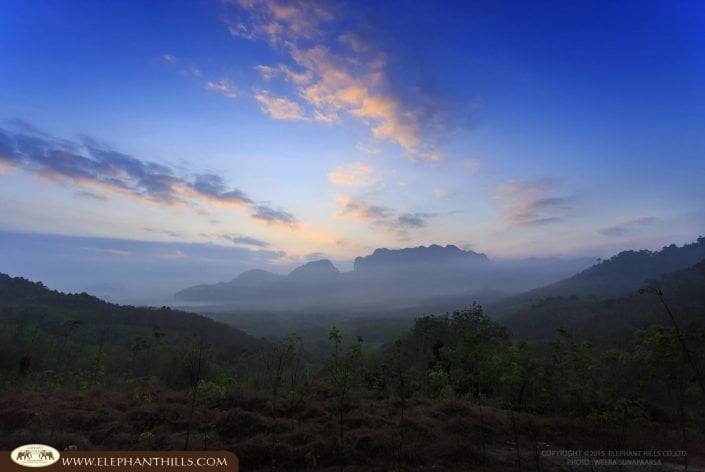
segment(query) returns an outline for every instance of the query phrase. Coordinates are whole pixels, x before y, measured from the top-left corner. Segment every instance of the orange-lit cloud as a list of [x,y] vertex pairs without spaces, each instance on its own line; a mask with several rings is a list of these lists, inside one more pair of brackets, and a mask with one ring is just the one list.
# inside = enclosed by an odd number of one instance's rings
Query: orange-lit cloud
[[321,24],[332,19],[332,14],[325,2],[307,1],[292,2],[273,0],[231,0],[225,3],[233,3],[243,9],[254,13],[245,21],[235,21],[230,23],[229,30],[232,35],[248,39],[266,39],[271,45],[276,45],[300,38],[310,39],[320,35],[320,28]]
[[362,163],[357,163],[334,170],[328,173],[328,177],[331,182],[338,186],[345,187],[365,187],[373,184],[379,182],[379,178],[374,177],[375,169],[372,167]]
[[257,92],[256,99],[263,104],[262,110],[274,119],[307,119],[328,123],[335,123],[347,117],[362,121],[368,126],[373,137],[378,140],[394,142],[405,150],[411,161],[438,161],[442,159],[441,154],[422,139],[422,128],[418,111],[407,107],[391,92],[386,70],[386,57],[367,45],[364,39],[354,32],[348,32],[337,36],[338,46],[334,49],[325,44],[327,37],[326,24],[335,19],[334,11],[328,3],[311,1],[288,2],[272,0],[239,0],[234,2],[244,14],[230,25],[232,35],[248,39],[265,39],[273,46],[287,53],[294,64],[262,65],[255,67],[266,81],[280,77],[290,84],[307,109],[289,97],[272,98],[264,91]]
[[272,118],[278,120],[306,120],[307,118],[304,113],[299,104],[285,97],[272,97],[265,91],[260,90],[256,93],[255,97],[262,107],[262,111],[269,115]]

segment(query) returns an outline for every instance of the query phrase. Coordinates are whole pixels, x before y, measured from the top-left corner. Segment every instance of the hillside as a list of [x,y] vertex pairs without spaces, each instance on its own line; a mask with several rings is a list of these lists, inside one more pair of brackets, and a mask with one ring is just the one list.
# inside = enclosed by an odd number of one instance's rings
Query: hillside
[[658,251],[625,251],[590,267],[571,277],[503,300],[488,307],[488,311],[494,316],[501,319],[514,312],[542,302],[544,299],[556,297],[568,297],[575,296],[585,300],[602,300],[622,296],[641,288],[647,280],[659,278],[663,275],[692,266],[705,258],[705,237],[699,237],[696,242],[679,247],[673,244]]
[[537,342],[553,339],[557,336],[556,327],[563,326],[572,332],[601,344],[622,343],[633,338],[634,333],[651,325],[671,326],[671,322],[665,309],[654,291],[661,290],[665,301],[676,317],[682,328],[686,328],[690,323],[702,323],[705,318],[705,259],[694,266],[670,273],[660,278],[646,281],[639,287],[648,289],[640,293],[637,289],[624,296],[601,300],[576,296],[554,296],[545,298],[527,308],[521,309],[501,319],[502,323],[509,328],[515,339]]
[[[42,284],[0,273],[0,318],[2,329],[0,333],[0,357],[5,365],[12,366],[24,377],[40,376],[49,371],[54,375],[84,375],[95,377],[109,374],[114,377],[146,374],[169,375],[169,364],[197,344],[203,347],[216,364],[225,360],[235,361],[241,354],[259,351],[267,344],[233,327],[202,316],[167,308],[155,309],[115,305],[86,294],[66,294],[48,289]],[[177,384],[183,380],[173,379]]]

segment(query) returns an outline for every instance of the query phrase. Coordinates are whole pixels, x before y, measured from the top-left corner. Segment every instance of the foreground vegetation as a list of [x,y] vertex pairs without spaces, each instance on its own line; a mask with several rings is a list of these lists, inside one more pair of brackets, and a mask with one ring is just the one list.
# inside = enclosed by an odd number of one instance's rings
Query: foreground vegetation
[[[370,393],[354,393],[345,401],[344,448],[338,447],[337,400],[332,392],[324,390],[293,400],[286,396],[273,413],[269,398],[259,393],[235,389],[225,392],[203,392],[196,401],[188,448],[200,450],[230,449],[238,454],[243,470],[339,470],[341,462],[348,471],[437,470],[486,470],[505,471],[528,470],[569,470],[566,458],[549,455],[542,451],[571,450],[683,450],[683,442],[679,431],[670,424],[649,422],[631,423],[623,428],[565,417],[542,416],[485,406],[469,400],[432,400],[417,398],[407,400],[403,406],[405,419],[400,420],[402,405],[398,400]],[[191,392],[151,385],[146,395],[135,395],[134,391],[104,386],[83,390],[62,388],[51,391],[6,391],[0,394],[0,447],[5,450],[36,441],[64,449],[153,450],[184,449],[191,406]],[[688,432],[689,466],[705,464],[701,446],[704,436],[692,430]],[[664,465],[683,466],[685,457],[661,457]],[[619,470],[615,466],[604,470]]]
[[690,455],[671,459],[677,463],[705,463],[701,455],[705,420],[705,329],[694,322],[683,326],[655,285],[642,294],[663,311],[663,323],[651,325],[615,346],[588,342],[560,326],[553,342],[536,345],[513,341],[505,327],[487,317],[478,304],[442,316],[427,315],[416,319],[411,329],[392,344],[369,343],[332,327],[326,339],[304,340],[296,336],[259,341],[236,329],[199,316],[164,308],[156,310],[112,305],[86,295],[63,295],[26,280],[0,277],[0,358],[1,364],[0,426],[4,449],[28,442],[45,442],[61,448],[158,449],[229,449],[239,454],[246,469],[302,470],[308,468],[332,468],[396,470],[418,467],[464,470],[482,466],[496,470],[564,468],[566,459],[541,455],[542,450],[569,449],[638,450],[684,450]]

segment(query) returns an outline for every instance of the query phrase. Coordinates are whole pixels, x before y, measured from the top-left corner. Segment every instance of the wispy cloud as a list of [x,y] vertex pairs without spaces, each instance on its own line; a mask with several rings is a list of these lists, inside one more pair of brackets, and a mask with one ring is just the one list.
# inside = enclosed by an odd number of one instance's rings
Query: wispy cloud
[[256,100],[261,104],[262,111],[269,115],[272,119],[281,120],[291,120],[296,121],[308,119],[299,104],[285,97],[273,97],[267,92],[262,90],[258,90],[255,95]]
[[165,235],[171,237],[169,238],[179,239],[183,237],[181,233],[161,228],[144,227],[143,230],[149,233]]
[[350,215],[354,215],[360,220],[365,222],[388,219],[393,214],[392,210],[386,207],[372,204],[366,200],[356,199],[350,196],[340,196],[337,201],[344,207],[341,211],[337,212],[335,216],[338,218],[343,218]]
[[571,212],[570,200],[565,198],[551,197],[553,198],[544,198],[511,204],[506,209],[507,213],[503,221],[514,226],[538,226],[558,222]]
[[225,238],[229,240],[238,245],[249,246],[263,248],[269,247],[270,243],[253,237],[242,235],[236,234],[234,235],[226,235]]
[[296,228],[298,225],[297,219],[290,213],[280,209],[273,208],[266,204],[258,204],[253,206],[253,211],[251,214],[251,218],[268,225],[278,225],[292,228]]
[[228,98],[233,99],[237,97],[238,95],[234,86],[229,79],[223,79],[216,82],[207,81],[205,88],[210,91],[218,93]]
[[314,253],[305,254],[303,257],[304,260],[309,261],[315,261],[323,259],[328,259],[328,257],[325,253],[319,252],[312,252]]
[[350,196],[340,196],[337,201],[344,207],[334,215],[337,218],[345,218],[351,216],[355,217],[359,221],[368,223],[373,227],[387,232],[393,234],[403,240],[409,237],[409,231],[425,227],[428,220],[436,215],[435,214],[419,212],[415,213],[399,213],[388,207],[373,204],[365,200],[354,198]]
[[196,77],[201,77],[202,73],[199,68],[189,63],[187,63],[179,59],[174,55],[170,53],[164,53],[161,57],[161,61],[165,64],[176,69],[180,73],[186,75],[190,75]]
[[239,0],[227,2],[238,6],[236,19],[230,21],[229,28],[232,35],[250,40],[265,40],[273,47],[287,54],[292,64],[260,65],[255,67],[266,81],[281,79],[290,84],[299,102],[290,97],[273,98],[261,90],[255,97],[264,105],[262,110],[274,119],[304,119],[332,123],[348,118],[359,120],[366,124],[374,138],[395,143],[407,151],[407,157],[414,161],[437,161],[443,157],[436,149],[422,139],[425,107],[418,103],[406,105],[393,92],[386,70],[386,59],[384,55],[368,45],[360,35],[350,31],[339,34],[333,32],[332,24],[336,18],[336,11],[330,2],[263,0]]
[[345,187],[364,187],[372,185],[379,182],[379,178],[375,177],[375,169],[368,165],[361,163],[355,163],[353,164],[339,168],[328,173],[328,177],[331,182],[338,186]]
[[556,190],[559,186],[557,181],[550,179],[542,178],[544,179],[526,180],[515,180],[498,185],[498,189],[502,194],[519,195],[531,195],[544,194]]
[[600,234],[611,237],[617,237],[622,236],[632,231],[637,230],[640,228],[648,226],[658,221],[657,217],[650,216],[630,220],[599,230]]
[[375,156],[379,156],[382,152],[381,148],[366,145],[359,143],[356,145],[356,149],[362,153],[368,155]]
[[0,164],[5,163],[13,168],[17,168],[51,182],[70,183],[82,189],[76,195],[81,198],[106,199],[106,195],[95,193],[96,189],[110,194],[128,196],[161,205],[179,205],[196,207],[196,202],[236,207],[249,211],[251,218],[260,223],[271,225],[278,224],[292,228],[296,226],[297,220],[293,215],[281,209],[273,209],[268,202],[257,202],[240,189],[227,186],[222,177],[209,173],[198,173],[190,175],[182,175],[169,165],[145,161],[115,150],[93,139],[86,138],[80,143],[53,138],[42,132],[29,132],[24,129],[15,133],[0,128]]
[[433,193],[436,198],[443,199],[447,199],[456,196],[456,193],[448,191],[447,189],[441,187],[437,187],[433,189]]
[[78,191],[73,195],[77,198],[90,200],[95,201],[106,201],[109,199],[104,195],[93,192],[87,191]]
[[558,182],[548,179],[541,179],[537,180],[517,180],[498,185],[499,194],[497,198],[503,203],[504,222],[512,226],[526,227],[539,226],[560,222],[573,212],[573,198],[561,197],[552,194],[559,188]]
[[334,17],[325,2],[309,1],[248,0],[232,0],[224,2],[235,4],[251,14],[246,18],[229,22],[229,30],[232,35],[247,39],[264,39],[273,45],[279,45],[297,39],[313,39],[321,34],[321,25]]

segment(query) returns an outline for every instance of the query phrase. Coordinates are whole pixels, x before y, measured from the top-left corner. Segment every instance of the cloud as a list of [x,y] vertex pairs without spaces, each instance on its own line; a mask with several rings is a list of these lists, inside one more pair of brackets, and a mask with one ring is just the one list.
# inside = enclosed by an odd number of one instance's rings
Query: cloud
[[0,129],[0,162],[4,162],[10,164],[16,164],[22,158],[16,151],[15,145],[12,137],[5,132]]
[[441,187],[437,187],[433,189],[433,195],[440,199],[445,199],[454,197],[457,193],[452,193],[447,190]]
[[268,203],[256,202],[240,189],[228,187],[220,176],[209,173],[194,174],[189,176],[179,175],[174,168],[167,165],[141,160],[110,148],[94,139],[85,138],[81,144],[53,138],[41,133],[29,134],[24,131],[13,133],[0,129],[0,150],[9,151],[2,154],[10,156],[14,165],[29,173],[51,182],[69,182],[83,189],[76,195],[81,198],[105,199],[106,197],[86,188],[137,198],[154,204],[194,206],[198,202],[249,209],[251,217],[262,224],[280,224],[291,227],[296,226],[296,218],[285,210],[273,210]]
[[409,231],[425,227],[428,219],[437,215],[429,213],[398,213],[390,208],[373,204],[365,200],[354,198],[350,196],[342,196],[338,198],[339,203],[343,206],[342,210],[335,214],[335,218],[345,218],[349,216],[353,216],[362,222],[369,223],[372,227],[380,229],[395,235],[401,239],[407,238]]
[[296,228],[298,225],[297,219],[291,214],[285,211],[278,209],[274,209],[265,204],[257,204],[252,207],[253,211],[251,215],[252,218],[268,225],[278,225],[292,228]]
[[74,197],[84,199],[95,201],[106,201],[109,199],[104,195],[88,191],[79,191],[74,194]]
[[509,224],[515,226],[538,226],[558,222],[572,210],[569,199],[563,198],[553,197],[551,198],[544,198],[523,202],[518,202],[508,206],[504,221]]
[[361,152],[368,155],[377,156],[381,154],[382,150],[379,148],[371,146],[367,146],[360,143],[356,144],[356,149]]
[[423,129],[422,123],[430,123],[429,112],[433,107],[422,103],[405,104],[398,98],[400,94],[392,93],[399,84],[393,85],[386,71],[386,57],[354,31],[335,34],[331,25],[336,19],[336,13],[330,2],[263,0],[238,0],[229,2],[237,7],[237,19],[230,21],[229,28],[232,35],[249,40],[265,40],[274,48],[288,55],[291,64],[261,65],[255,67],[266,81],[279,78],[290,84],[292,91],[306,107],[288,97],[271,98],[267,92],[259,91],[256,96],[264,112],[274,119],[307,119],[331,124],[349,118],[364,122],[375,139],[397,143],[404,150],[411,161],[436,161],[443,158],[436,148],[422,139]]
[[553,180],[543,178],[545,179],[527,180],[516,180],[501,184],[497,187],[499,191],[505,194],[543,194],[554,190],[558,188],[558,183]]
[[372,167],[362,163],[355,163],[335,170],[328,173],[328,177],[331,182],[338,186],[345,187],[364,187],[369,186],[379,181],[380,180],[374,177],[375,169]]
[[230,21],[229,30],[232,35],[246,39],[264,39],[274,46],[300,38],[311,39],[321,35],[321,25],[334,17],[325,2],[312,1],[248,0],[234,0],[227,3],[233,3],[251,14],[243,21]]
[[225,79],[215,82],[210,81],[206,83],[206,89],[223,95],[228,98],[233,99],[237,97],[237,93],[233,84],[229,79]]
[[319,252],[313,252],[303,256],[303,259],[307,261],[316,261],[329,258],[325,253]]
[[143,230],[150,233],[158,234],[162,234],[168,236],[172,238],[179,239],[183,237],[184,236],[180,233],[173,231],[164,229],[160,229],[148,227],[144,227]]
[[295,72],[285,65],[279,65],[275,67],[264,65],[259,65],[254,67],[262,76],[266,80],[271,80],[278,77],[282,77],[287,80],[294,83],[294,84],[303,85],[311,82],[312,78],[311,73],[306,71],[302,72]]
[[177,57],[170,53],[166,53],[161,56],[161,61],[168,66],[173,67],[177,69],[179,73],[186,75],[192,75],[190,76],[200,77],[202,74],[201,70],[197,67],[191,64],[185,63],[178,59]]
[[213,174],[196,174],[190,187],[197,195],[214,203],[229,204],[245,207],[254,203],[252,200],[239,189],[228,190],[222,178]]
[[395,226],[402,229],[406,229],[421,228],[426,226],[426,220],[434,216],[433,214],[425,213],[405,213],[398,216],[395,221]]
[[338,202],[343,205],[343,209],[335,215],[338,218],[343,218],[349,215],[355,215],[360,221],[369,221],[384,220],[388,219],[393,212],[392,210],[383,206],[374,205],[364,200],[354,198],[350,196],[342,196],[338,198]]
[[497,198],[501,201],[505,202],[503,206],[504,216],[503,221],[512,226],[524,227],[541,226],[559,222],[573,213],[573,199],[565,197],[559,197],[552,194],[559,188],[558,182],[548,179],[539,179],[537,180],[523,180],[513,181],[499,185],[497,190],[501,193]]
[[628,233],[633,230],[650,225],[658,221],[658,218],[651,216],[634,219],[599,230],[600,234],[611,237],[618,237]]
[[307,120],[306,116],[299,104],[285,97],[271,97],[268,92],[262,90],[258,90],[255,95],[256,100],[261,104],[261,109],[273,119],[278,120],[292,120],[296,121],[301,120]]
[[263,248],[269,247],[270,243],[262,240],[247,236],[243,235],[230,235],[224,237],[230,240],[234,243],[238,245],[249,246]]

